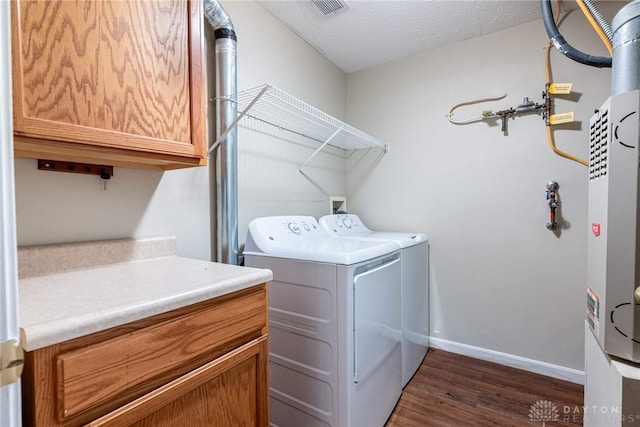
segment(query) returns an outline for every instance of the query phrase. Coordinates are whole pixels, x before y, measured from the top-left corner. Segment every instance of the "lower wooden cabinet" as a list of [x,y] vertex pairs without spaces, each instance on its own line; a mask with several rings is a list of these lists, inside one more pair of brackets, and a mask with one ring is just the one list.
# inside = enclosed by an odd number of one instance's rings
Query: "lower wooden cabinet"
[[22,383],[23,393],[23,422],[25,426],[220,426],[267,426],[269,421],[268,410],[268,364],[266,283],[245,290],[66,342],[27,353]]

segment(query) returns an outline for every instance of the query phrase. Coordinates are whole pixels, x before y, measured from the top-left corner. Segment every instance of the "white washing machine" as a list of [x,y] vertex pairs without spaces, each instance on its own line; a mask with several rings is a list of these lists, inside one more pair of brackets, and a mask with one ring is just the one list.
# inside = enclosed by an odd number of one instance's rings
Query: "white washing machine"
[[401,249],[402,291],[401,290],[402,334],[402,387],[404,388],[419,368],[428,350],[429,342],[428,262],[429,254],[428,236],[423,233],[413,233],[373,231],[367,228],[356,214],[338,214],[323,216],[319,221],[322,228],[328,231],[330,235],[346,238],[362,239],[372,241],[391,241],[397,243]]
[[274,279],[269,284],[269,358],[270,380],[270,420],[272,426],[335,426],[370,427],[383,426],[392,412],[402,392],[401,371],[400,256],[398,246],[391,242],[367,242],[328,236],[312,216],[280,216],[255,219],[250,223],[244,253],[246,266],[272,269]]

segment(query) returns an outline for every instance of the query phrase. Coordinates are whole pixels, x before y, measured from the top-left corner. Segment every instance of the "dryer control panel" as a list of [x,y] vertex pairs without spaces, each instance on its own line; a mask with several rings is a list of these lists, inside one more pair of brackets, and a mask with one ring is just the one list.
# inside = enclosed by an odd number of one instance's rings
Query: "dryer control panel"
[[362,222],[358,216],[354,214],[337,214],[333,215],[327,215],[321,218],[320,221],[321,226],[323,227],[332,234],[338,236],[345,236],[365,233],[370,231]]

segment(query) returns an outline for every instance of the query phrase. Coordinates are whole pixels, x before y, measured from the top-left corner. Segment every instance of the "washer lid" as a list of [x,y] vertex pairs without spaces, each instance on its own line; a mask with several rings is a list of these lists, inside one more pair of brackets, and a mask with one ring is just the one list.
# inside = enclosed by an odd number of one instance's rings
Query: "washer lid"
[[423,233],[395,232],[372,231],[364,225],[358,216],[354,214],[338,214],[334,215],[327,215],[320,218],[319,223],[321,227],[333,236],[347,238],[355,238],[374,241],[392,241],[398,244],[402,248],[412,246],[427,241],[428,239],[427,235]]
[[389,241],[370,241],[342,238],[329,236],[319,225],[315,218],[308,216],[277,216],[257,218],[250,222],[244,255],[270,256],[275,257],[350,265],[388,254],[400,249],[397,244]]

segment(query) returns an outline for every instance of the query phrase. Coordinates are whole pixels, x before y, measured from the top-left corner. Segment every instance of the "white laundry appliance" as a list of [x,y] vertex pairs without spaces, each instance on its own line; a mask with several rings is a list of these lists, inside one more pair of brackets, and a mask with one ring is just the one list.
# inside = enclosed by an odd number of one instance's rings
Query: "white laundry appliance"
[[373,231],[366,227],[358,216],[354,214],[327,215],[319,219],[320,226],[334,236],[339,236],[344,238],[361,239],[372,241],[389,241],[397,243],[401,249],[401,274],[402,278],[401,291],[402,344],[402,383],[403,389],[419,368],[428,350],[429,342],[428,262],[429,254],[429,244],[427,235],[423,233],[416,233]]
[[391,242],[367,242],[328,236],[312,216],[279,216],[254,219],[250,224],[244,252],[246,266],[272,269],[274,279],[269,285],[269,358],[270,380],[270,420],[272,426],[328,426],[375,427],[384,425],[401,395],[401,361],[400,263],[398,246]]

